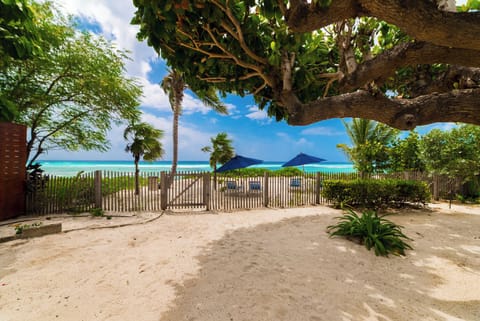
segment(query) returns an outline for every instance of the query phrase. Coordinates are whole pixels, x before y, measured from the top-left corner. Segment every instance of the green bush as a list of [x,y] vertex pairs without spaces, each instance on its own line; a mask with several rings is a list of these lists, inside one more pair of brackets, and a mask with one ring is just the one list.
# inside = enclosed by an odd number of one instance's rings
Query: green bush
[[364,211],[360,217],[352,210],[348,210],[346,214],[341,217],[337,217],[339,223],[326,227],[330,237],[339,236],[344,236],[365,245],[369,251],[373,246],[376,255],[387,256],[391,253],[397,255],[405,255],[405,249],[413,249],[403,240],[411,240],[401,232],[402,227],[384,218],[384,216],[378,216],[377,212],[370,210]]
[[427,186],[424,182],[393,179],[384,180],[366,179],[358,179],[354,180],[325,180],[323,184],[322,196],[337,206],[345,205],[354,206],[360,206],[368,208],[378,208],[384,206],[401,206],[410,203],[417,203],[426,204],[430,199],[430,193]]
[[303,171],[295,167],[285,167],[287,168],[282,168],[278,170],[271,170],[263,168],[245,168],[227,171],[222,173],[217,174],[224,177],[237,177],[241,176],[252,177],[263,177],[265,172],[267,172],[269,177],[278,176],[299,176],[303,174]]

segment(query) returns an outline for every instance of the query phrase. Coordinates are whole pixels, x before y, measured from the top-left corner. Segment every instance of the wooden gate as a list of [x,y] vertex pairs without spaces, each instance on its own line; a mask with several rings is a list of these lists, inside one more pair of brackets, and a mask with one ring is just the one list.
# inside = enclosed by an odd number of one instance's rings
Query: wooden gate
[[173,182],[169,184],[171,178],[170,173],[162,172],[160,181],[161,183],[161,191],[162,198],[161,202],[163,210],[170,209],[190,209],[194,208],[210,210],[210,190],[211,186],[209,173],[189,172],[177,172],[173,178]]

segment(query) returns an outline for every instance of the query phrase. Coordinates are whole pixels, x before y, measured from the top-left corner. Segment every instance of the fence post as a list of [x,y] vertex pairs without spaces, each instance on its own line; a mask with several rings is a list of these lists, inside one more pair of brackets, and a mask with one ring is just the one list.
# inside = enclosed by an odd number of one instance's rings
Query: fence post
[[165,172],[161,172],[160,177],[160,185],[161,191],[160,198],[161,208],[162,210],[166,210],[167,209],[168,193],[168,187],[167,189],[168,184],[168,180],[167,176]]
[[210,189],[211,191],[210,182],[210,175],[208,172],[203,174],[203,201],[206,206],[206,210],[209,211],[210,209],[210,204],[211,196]]
[[94,173],[94,183],[95,203],[95,207],[101,209],[102,207],[102,191],[101,187],[102,183],[102,173],[100,170],[96,170]]
[[436,174],[434,174],[433,177],[433,194],[434,200],[438,201],[439,199],[439,176]]
[[268,198],[269,192],[269,179],[268,172],[264,172],[264,190],[263,195],[264,207],[268,207],[269,203],[269,196]]
[[315,204],[320,204],[320,200],[321,184],[322,184],[321,177],[321,173],[317,171],[316,176],[315,194]]

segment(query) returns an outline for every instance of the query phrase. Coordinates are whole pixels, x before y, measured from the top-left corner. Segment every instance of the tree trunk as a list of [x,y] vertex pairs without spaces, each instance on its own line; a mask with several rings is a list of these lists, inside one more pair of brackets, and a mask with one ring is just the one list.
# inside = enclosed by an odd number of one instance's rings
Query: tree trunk
[[173,125],[173,152],[172,161],[171,174],[169,179],[168,186],[171,186],[173,183],[177,169],[178,157],[178,130],[179,112],[179,108],[177,105],[174,110]]
[[217,167],[215,163],[214,168],[214,189],[216,192],[217,188]]
[[135,195],[139,195],[139,161],[139,157],[135,157],[135,161],[134,159],[135,165]]

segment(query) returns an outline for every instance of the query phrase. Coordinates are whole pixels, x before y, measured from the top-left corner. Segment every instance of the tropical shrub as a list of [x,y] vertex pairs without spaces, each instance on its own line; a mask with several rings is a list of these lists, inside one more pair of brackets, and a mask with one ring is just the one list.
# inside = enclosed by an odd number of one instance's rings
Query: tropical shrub
[[381,180],[369,179],[357,179],[355,180],[325,180],[323,184],[322,196],[337,206],[345,205],[354,206],[360,206],[370,208],[378,208],[384,206],[401,206],[410,203],[417,203],[426,204],[430,199],[430,193],[427,185],[423,182],[406,180],[390,179]]
[[284,177],[299,176],[303,175],[303,171],[295,167],[289,167],[283,168],[276,170],[272,170],[264,168],[257,168],[254,167],[250,168],[245,168],[227,171],[219,175],[226,177],[236,177],[240,176],[255,177],[263,177],[266,172],[269,177],[277,176],[280,177]]
[[331,237],[338,236],[344,236],[348,239],[353,240],[365,245],[368,250],[374,248],[376,256],[388,256],[388,254],[401,255],[405,255],[405,250],[413,248],[404,240],[412,240],[402,233],[401,229],[402,227],[384,218],[385,215],[379,217],[376,211],[370,210],[364,211],[360,217],[354,210],[349,209],[345,215],[336,218],[340,221],[337,224],[328,226],[327,230]]

